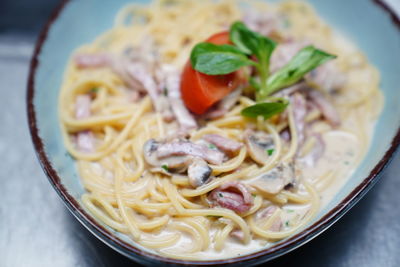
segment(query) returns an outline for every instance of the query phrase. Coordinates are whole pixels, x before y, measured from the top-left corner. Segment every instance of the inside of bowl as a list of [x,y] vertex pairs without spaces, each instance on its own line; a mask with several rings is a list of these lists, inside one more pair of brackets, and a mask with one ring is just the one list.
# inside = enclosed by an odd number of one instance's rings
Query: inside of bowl
[[[44,144],[46,153],[68,193],[78,201],[84,190],[75,167],[74,162],[65,149],[59,127],[58,108],[59,87],[63,78],[64,69],[71,53],[82,44],[92,41],[95,37],[112,27],[115,15],[120,8],[132,1],[126,0],[103,1],[93,0],[85,1],[70,1],[52,26],[39,56],[39,66],[36,73],[34,103],[39,134]],[[373,1],[360,0],[346,1],[331,1],[309,0],[324,19],[337,30],[346,36],[352,41],[367,55],[369,59],[380,71],[382,82],[381,86],[385,97],[385,106],[376,126],[374,137],[368,153],[360,166],[330,203],[322,210],[318,214],[311,223],[319,219],[339,203],[368,176],[375,165],[382,159],[399,127],[400,123],[400,106],[397,102],[400,98],[400,30],[395,25],[388,14]],[[120,238],[131,243],[129,238],[121,234],[113,232]],[[135,1],[143,4],[148,1]],[[114,231],[108,228],[110,232]]]

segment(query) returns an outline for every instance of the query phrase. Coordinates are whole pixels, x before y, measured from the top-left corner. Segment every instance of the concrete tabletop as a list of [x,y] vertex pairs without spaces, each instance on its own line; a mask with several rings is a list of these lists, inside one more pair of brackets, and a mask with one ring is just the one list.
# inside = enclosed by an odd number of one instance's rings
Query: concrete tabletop
[[[133,262],[109,248],[87,231],[68,211],[47,180],[35,156],[27,125],[25,96],[29,61],[37,34],[58,1],[52,0],[0,0],[0,179],[0,267],[11,267],[30,266],[34,267],[107,266],[137,266]],[[291,266],[374,267],[378,266],[393,267],[400,266],[400,156],[397,155],[378,183],[358,204],[333,226],[314,240],[291,253],[264,266]],[[400,10],[400,0],[390,0],[391,4]]]

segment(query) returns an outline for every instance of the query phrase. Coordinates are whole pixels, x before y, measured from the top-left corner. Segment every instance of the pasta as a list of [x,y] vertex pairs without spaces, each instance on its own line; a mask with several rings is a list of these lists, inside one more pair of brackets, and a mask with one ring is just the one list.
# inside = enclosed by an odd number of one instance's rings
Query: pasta
[[[87,191],[82,197],[82,203],[92,215],[109,227],[128,236],[135,242],[164,256],[189,260],[197,260],[232,257],[258,250],[290,236],[304,228],[330,199],[362,159],[368,148],[375,120],[384,104],[379,87],[379,73],[355,47],[324,23],[310,6],[303,2],[289,1],[274,5],[256,1],[210,0],[157,0],[148,5],[131,4],[123,8],[116,17],[114,27],[92,42],[77,49],[67,66],[59,100],[60,121],[66,148],[76,160],[82,182]],[[338,56],[329,66],[343,74],[343,80],[338,76],[330,83],[342,82],[327,93],[323,91],[341,119],[340,124],[330,121],[319,94],[321,87],[305,96],[302,90],[293,93],[277,93],[276,97],[290,99],[290,104],[282,114],[266,119],[259,117],[254,119],[241,116],[242,110],[257,103],[250,94],[240,93],[230,109],[215,118],[195,117],[199,126],[183,133],[177,114],[174,120],[155,104],[154,92],[138,89],[140,84],[130,76],[129,68],[140,71],[122,61],[116,63],[115,58],[140,56],[177,70],[183,69],[194,46],[216,33],[226,31],[233,22],[243,20],[248,24],[263,23],[264,30],[273,25],[268,34],[280,42],[291,40],[313,44]],[[154,147],[181,149],[178,145],[192,145],[203,159],[198,162],[190,157],[190,164],[210,169],[206,181],[190,179],[191,165],[183,171],[164,164],[157,166],[148,162]],[[168,112],[176,112],[180,99],[173,98],[169,87],[170,91],[157,93],[160,100],[166,95],[170,104]],[[270,174],[281,175],[285,180],[286,171],[290,172],[291,180],[283,184],[265,184]],[[263,161],[257,159],[261,142],[267,136],[269,141]],[[217,140],[224,140],[239,147],[232,152],[220,147]],[[309,102],[303,118],[295,101],[303,101]],[[158,157],[177,160],[188,160],[179,151],[178,155]],[[140,80],[141,85],[151,87],[154,80]],[[306,77],[307,86],[319,87]],[[214,156],[225,155],[222,161],[214,160]],[[264,21],[258,21],[257,12],[263,14]],[[146,77],[150,71],[146,69],[140,77]],[[231,199],[232,203],[224,202],[223,197]],[[166,83],[171,76],[167,70]],[[329,80],[331,72],[322,79]],[[172,141],[177,137],[186,141]]]

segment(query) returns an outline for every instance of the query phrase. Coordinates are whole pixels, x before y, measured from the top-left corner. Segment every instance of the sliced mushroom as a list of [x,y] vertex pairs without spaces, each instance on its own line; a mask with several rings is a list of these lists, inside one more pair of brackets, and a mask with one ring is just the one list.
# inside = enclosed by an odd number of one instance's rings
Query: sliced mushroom
[[249,130],[247,131],[246,131],[244,140],[248,150],[248,152],[251,158],[256,162],[260,164],[264,164],[268,159],[270,155],[268,151],[274,148],[274,145],[273,138],[269,135],[264,132],[258,131],[259,132],[254,132],[250,130]]
[[187,140],[177,140],[161,144],[157,147],[156,151],[158,158],[164,158],[172,156],[189,156],[198,157],[203,159],[212,164],[221,164],[224,159],[224,155],[221,151],[211,149],[204,145],[198,144],[193,143]]
[[204,160],[200,158],[193,158],[193,162],[189,165],[188,170],[189,183],[195,188],[201,186],[207,182],[210,177],[212,170]]
[[291,184],[294,185],[296,180],[296,176],[294,166],[292,163],[281,163],[271,170],[250,181],[249,180],[249,184],[260,191],[269,194],[276,194],[283,190],[286,186]]
[[159,159],[156,152],[159,147],[161,143],[158,142],[153,139],[150,139],[145,143],[144,148],[144,157],[147,163],[156,168],[152,168],[151,171],[156,172],[160,172],[165,174],[174,173],[181,173],[186,171],[191,161],[190,157],[186,156],[172,156]]

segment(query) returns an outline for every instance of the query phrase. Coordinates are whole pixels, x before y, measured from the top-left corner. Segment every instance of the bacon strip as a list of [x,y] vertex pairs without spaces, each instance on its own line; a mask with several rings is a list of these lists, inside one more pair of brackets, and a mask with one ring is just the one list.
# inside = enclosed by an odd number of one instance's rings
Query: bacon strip
[[[90,108],[91,101],[91,97],[88,95],[78,95],[76,99],[75,106],[75,118],[78,119],[84,119],[90,117],[91,113]],[[82,131],[76,134],[76,143],[79,150],[85,152],[92,152],[94,149],[94,137],[92,132],[90,131]]]
[[81,53],[83,54],[78,54],[74,57],[74,61],[77,67],[80,68],[92,68],[105,67],[109,65],[111,63],[112,59],[110,55],[105,53],[96,53],[92,54],[86,53]]
[[229,182],[222,185],[218,188],[211,192],[209,198],[213,201],[213,205],[218,206],[225,208],[230,209],[236,212],[241,213],[248,211],[253,205],[253,200],[252,196],[249,191],[245,185],[239,182]]
[[307,104],[305,99],[301,94],[297,93],[292,96],[293,111],[294,117],[294,121],[297,133],[298,138],[298,142],[300,145],[303,143],[305,136],[305,127],[306,125],[305,120],[307,113]]
[[219,149],[224,152],[228,154],[232,154],[237,152],[242,148],[243,144],[240,143],[231,139],[215,134],[208,134],[203,136],[203,139],[208,142],[214,145]]
[[181,131],[186,132],[197,128],[197,124],[193,116],[186,107],[181,97],[180,87],[180,83],[181,79],[179,72],[173,67],[168,65],[163,65],[161,69],[164,77],[164,81],[167,91],[168,98],[173,112],[181,128]]

